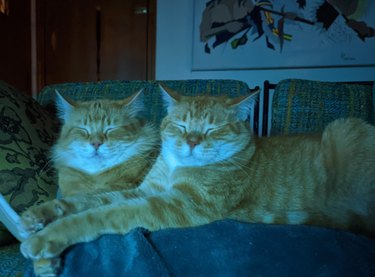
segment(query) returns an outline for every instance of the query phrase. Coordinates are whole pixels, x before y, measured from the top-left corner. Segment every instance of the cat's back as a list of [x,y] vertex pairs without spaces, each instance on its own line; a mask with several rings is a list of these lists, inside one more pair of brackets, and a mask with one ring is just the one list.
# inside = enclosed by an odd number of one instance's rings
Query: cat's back
[[315,165],[317,165],[321,159],[320,145],[321,141],[321,135],[317,134],[308,134],[304,135],[284,135],[258,138],[254,138],[254,141],[256,148],[254,155],[249,161],[248,169],[256,175],[261,174],[268,174],[267,178],[290,175],[292,176],[299,173],[302,174],[306,170],[310,170],[311,162],[316,161]]
[[261,163],[267,166],[274,166],[281,163],[292,166],[295,168],[301,167],[301,163],[306,163],[311,164],[318,159],[319,161],[324,162],[331,168],[327,163],[337,163],[348,162],[356,160],[363,164],[364,160],[374,161],[371,167],[375,166],[375,126],[372,125],[360,119],[354,118],[349,118],[345,119],[339,119],[332,122],[326,126],[322,133],[316,133],[296,135],[284,135],[267,137],[255,138],[256,152],[252,159],[252,163]]
[[267,137],[255,137],[254,142],[256,146],[256,151],[257,155],[271,156],[275,156],[279,155],[283,156],[286,155],[290,156],[299,153],[303,152],[301,149],[313,151],[311,150],[317,151],[319,147],[321,140],[321,134],[315,133],[310,134],[305,134],[283,135],[278,135]]

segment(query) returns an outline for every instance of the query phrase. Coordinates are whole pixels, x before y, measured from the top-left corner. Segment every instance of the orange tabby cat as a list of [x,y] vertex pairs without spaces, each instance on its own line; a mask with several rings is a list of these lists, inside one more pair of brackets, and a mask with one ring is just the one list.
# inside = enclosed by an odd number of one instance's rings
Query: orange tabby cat
[[[162,148],[156,162],[140,186],[130,191],[99,194],[92,198],[70,197],[50,202],[29,210],[23,214],[23,223],[29,230],[38,231],[20,245],[23,256],[30,258],[54,257],[72,244],[91,241],[103,234],[124,234],[133,228],[140,226],[152,230],[173,227],[195,226],[226,218],[250,222],[290,224],[307,224],[359,231],[368,234],[375,234],[375,127],[357,119],[341,119],[330,123],[320,135],[310,135],[258,138],[252,136],[246,120],[256,100],[256,94],[243,98],[231,99],[223,97],[186,97],[167,89],[163,94],[168,106],[168,113],[161,125]],[[41,229],[35,222],[44,222],[45,226]]]
[[[154,161],[153,157],[158,143],[158,133],[152,124],[145,122],[138,117],[138,113],[143,110],[142,91],[126,99],[118,100],[101,100],[82,102],[76,102],[65,98],[57,92],[56,102],[60,117],[63,123],[59,138],[53,148],[52,159],[58,174],[58,184],[62,197],[80,194],[84,195],[106,191],[134,188],[139,185]],[[38,276],[54,276],[58,269],[61,259],[46,260],[34,260],[34,270]]]
[[52,151],[53,160],[59,176],[59,186],[62,196],[91,193],[95,192],[134,188],[140,183],[152,164],[152,157],[158,144],[158,133],[151,123],[146,122],[137,116],[144,109],[141,91],[125,100],[101,100],[82,102],[74,102],[58,95],[57,105],[60,112],[60,117],[64,123],[59,138]]

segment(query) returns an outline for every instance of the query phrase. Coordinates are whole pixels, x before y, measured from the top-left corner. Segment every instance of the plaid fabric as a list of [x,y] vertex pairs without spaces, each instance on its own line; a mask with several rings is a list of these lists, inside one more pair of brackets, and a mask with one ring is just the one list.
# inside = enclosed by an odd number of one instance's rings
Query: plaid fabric
[[318,132],[322,131],[327,124],[332,121],[339,118],[354,117],[362,118],[368,122],[374,123],[373,90],[371,86],[365,85],[349,84],[292,79],[288,79],[279,82],[274,92],[272,103],[271,135],[282,134]]
[[55,92],[57,90],[64,95],[74,100],[87,100],[107,98],[112,99],[117,99],[124,98],[144,88],[146,112],[145,113],[146,118],[158,124],[165,115],[165,111],[160,93],[159,83],[163,83],[167,86],[186,95],[208,94],[209,95],[228,95],[232,97],[241,95],[245,95],[249,93],[249,87],[245,82],[234,80],[189,80],[145,81],[113,81],[109,81],[80,83],[70,83],[51,85],[45,87],[37,97],[37,101],[43,105],[53,105]]

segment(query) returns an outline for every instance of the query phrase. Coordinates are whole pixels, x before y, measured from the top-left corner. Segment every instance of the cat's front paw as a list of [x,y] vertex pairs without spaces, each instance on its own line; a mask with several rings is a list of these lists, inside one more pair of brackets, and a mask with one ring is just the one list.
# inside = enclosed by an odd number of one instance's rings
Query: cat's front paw
[[47,259],[42,259],[34,260],[33,262],[35,275],[39,277],[51,277],[58,276],[61,271],[61,260],[58,256],[57,258]]
[[40,230],[45,226],[46,222],[45,218],[41,216],[33,211],[29,209],[22,214],[21,217],[20,224],[21,222],[21,227],[28,232],[32,233],[36,232]]
[[57,257],[64,249],[64,245],[55,240],[49,240],[44,237],[46,236],[41,236],[37,234],[32,236],[23,242],[21,244],[20,248],[21,252],[25,258],[34,259],[32,260],[41,259],[48,259]]
[[56,220],[64,215],[64,208],[62,204],[61,204],[59,200],[54,200],[42,204],[38,206],[31,207],[22,214],[20,222],[22,227],[27,231],[33,233],[38,231],[42,229],[49,223]]

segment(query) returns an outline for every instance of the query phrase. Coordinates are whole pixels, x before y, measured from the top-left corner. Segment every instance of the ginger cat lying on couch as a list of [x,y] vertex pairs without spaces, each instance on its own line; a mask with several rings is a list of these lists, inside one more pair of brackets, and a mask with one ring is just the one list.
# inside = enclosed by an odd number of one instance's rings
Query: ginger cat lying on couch
[[[58,174],[58,184],[62,197],[77,195],[88,197],[94,193],[127,189],[132,189],[138,186],[153,164],[159,145],[159,138],[156,128],[150,123],[144,121],[137,114],[144,109],[141,91],[125,99],[117,100],[98,100],[82,102],[76,102],[56,93],[56,102],[63,125],[58,140],[53,148],[52,159]],[[56,257],[52,259],[39,259],[34,261],[34,271],[39,276],[56,276],[60,267],[60,259]]]
[[249,222],[285,224],[307,224],[360,232],[371,235],[375,234],[375,127],[358,119],[339,119],[328,125],[322,134],[260,138],[253,137],[246,121],[255,102],[256,95],[235,99],[202,96],[186,97],[165,87],[163,96],[169,110],[161,125],[162,146],[160,155],[140,186],[134,189],[97,194],[91,197],[74,196],[52,201],[30,209],[23,214],[23,225],[35,233],[20,246],[24,256],[33,259],[55,257],[72,244],[91,241],[103,234],[124,234],[138,226],[153,230],[175,227],[197,226],[221,219],[228,218]]

